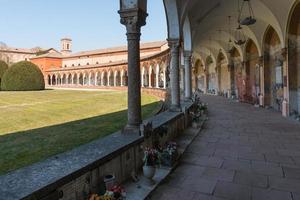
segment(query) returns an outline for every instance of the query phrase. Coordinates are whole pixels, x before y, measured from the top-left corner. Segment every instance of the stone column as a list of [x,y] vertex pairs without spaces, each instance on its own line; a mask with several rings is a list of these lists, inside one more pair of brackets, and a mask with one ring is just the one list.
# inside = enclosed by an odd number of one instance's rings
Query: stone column
[[230,94],[229,98],[231,98],[231,97],[236,95],[235,92],[235,67],[233,61],[230,61],[230,65],[229,63],[228,68],[230,76]]
[[171,94],[171,106],[170,110],[173,111],[181,111],[180,104],[180,91],[179,72],[179,39],[168,39],[168,43],[171,51],[170,72],[170,76]]
[[185,88],[185,66],[180,66],[180,71],[179,69],[180,77],[180,91],[183,91],[184,94]]
[[166,79],[166,69],[164,69],[163,72],[163,88],[166,89],[167,82]]
[[123,82],[124,70],[121,74],[120,81],[121,82],[120,85],[122,88],[124,86]]
[[[152,67],[149,68],[149,72],[148,75],[149,73],[148,82],[148,87],[151,88],[152,88]],[[151,72],[150,70],[151,68]]]
[[115,71],[114,76],[114,87],[118,86],[117,85],[117,75]]
[[124,129],[123,133],[134,133],[139,132],[140,125],[142,121],[141,110],[141,84],[140,61],[140,45],[141,27],[146,24],[147,13],[141,10],[137,9],[133,9],[131,10],[119,11],[121,18],[121,24],[125,25],[127,30],[128,52],[128,121],[126,126]]
[[264,58],[262,55],[259,59],[259,69],[260,77],[259,84],[260,82],[259,101],[259,106],[263,107],[264,105],[265,87],[264,89],[265,85],[264,87]]
[[52,76],[50,76],[50,86],[52,86]]
[[156,68],[155,72],[156,71],[155,83],[155,87],[158,88],[159,88],[159,67],[157,64]]
[[191,100],[192,96],[192,75],[191,70],[192,66],[191,61],[192,53],[189,51],[185,51],[184,54],[185,71],[185,99],[187,100]]
[[209,85],[209,78],[208,69],[205,67],[204,71],[205,75],[204,77],[205,83],[204,82],[205,88],[204,93],[207,94],[208,93]]
[[141,87],[144,87],[144,71],[143,69],[141,76]]
[[288,117],[290,113],[289,109],[289,92],[288,75],[288,69],[287,52],[287,48],[283,48],[281,51],[281,54],[282,58],[281,58],[283,62],[283,94],[284,92],[283,97],[284,98],[282,104],[282,114],[284,117]]

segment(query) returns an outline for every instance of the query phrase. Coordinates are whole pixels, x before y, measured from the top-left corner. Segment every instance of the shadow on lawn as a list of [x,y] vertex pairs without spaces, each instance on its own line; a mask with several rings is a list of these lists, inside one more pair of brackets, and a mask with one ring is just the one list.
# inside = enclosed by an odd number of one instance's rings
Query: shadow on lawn
[[[127,110],[117,112],[94,117],[51,126],[25,131],[13,133],[6,135],[0,136],[0,175],[31,164],[45,159],[51,156],[61,153],[97,139],[106,136],[119,130],[127,123]],[[145,118],[155,114],[154,112],[158,109],[160,102],[156,102],[142,106],[143,116]]]

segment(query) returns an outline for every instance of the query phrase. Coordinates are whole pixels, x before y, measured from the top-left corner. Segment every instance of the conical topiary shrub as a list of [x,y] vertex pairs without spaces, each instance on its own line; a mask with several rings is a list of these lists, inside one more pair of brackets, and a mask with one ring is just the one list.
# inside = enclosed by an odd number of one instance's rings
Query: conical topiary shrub
[[45,84],[43,75],[40,69],[34,64],[30,62],[26,61],[22,61],[11,66],[4,74],[2,78],[1,85],[2,90],[7,91],[27,91],[40,90],[44,90],[45,88]]

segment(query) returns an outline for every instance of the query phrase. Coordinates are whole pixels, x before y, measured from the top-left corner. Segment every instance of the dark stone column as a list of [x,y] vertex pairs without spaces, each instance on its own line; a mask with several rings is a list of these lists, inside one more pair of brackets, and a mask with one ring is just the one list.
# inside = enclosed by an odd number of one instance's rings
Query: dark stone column
[[235,91],[235,67],[233,62],[232,62],[228,65],[228,69],[230,74],[230,86],[231,84],[230,91],[231,89],[230,94],[231,95],[230,98],[233,96],[235,97],[236,96]]
[[180,104],[180,90],[179,71],[179,39],[168,39],[168,43],[170,48],[171,53],[170,72],[171,93],[171,105],[170,110],[173,111],[181,111]]
[[139,128],[142,121],[141,110],[141,84],[140,61],[140,46],[141,26],[145,25],[146,21],[147,13],[144,12],[138,9],[131,9],[133,10],[119,11],[121,18],[121,24],[125,25],[127,30],[128,52],[128,122],[124,130],[124,133],[139,132]]
[[190,51],[186,51],[184,52],[185,74],[185,98],[186,100],[190,100],[192,97],[192,81],[191,66],[192,68],[191,64],[191,60],[192,54]]

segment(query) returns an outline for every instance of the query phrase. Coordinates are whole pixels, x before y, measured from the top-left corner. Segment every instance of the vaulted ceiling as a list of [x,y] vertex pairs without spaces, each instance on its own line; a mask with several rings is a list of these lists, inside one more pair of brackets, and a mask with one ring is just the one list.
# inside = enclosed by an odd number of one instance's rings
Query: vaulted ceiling
[[[191,36],[192,49],[194,53],[202,57],[209,55],[216,57],[220,49],[225,50],[229,39],[236,40],[234,32],[238,25],[238,0],[164,0],[168,18],[174,18],[172,11],[167,8],[166,4],[172,3],[177,5],[178,24],[180,25],[179,32],[185,40],[188,40],[184,33],[186,19],[189,19],[189,23]],[[298,0],[250,0],[257,21],[256,24],[249,26],[243,26],[243,31],[246,37],[251,39],[256,45],[260,56],[263,55],[263,46],[264,36],[268,26],[272,26],[280,38],[282,49],[287,45],[287,38],[286,40],[288,22],[290,13],[293,7]],[[245,56],[244,47],[242,46],[234,45],[240,53],[243,61]],[[248,9],[245,9],[241,17],[247,17],[248,13]],[[172,31],[170,26],[175,25],[168,22],[169,28],[169,38]],[[228,16],[231,16],[231,29],[228,25]],[[239,0],[241,5],[243,0]]]

